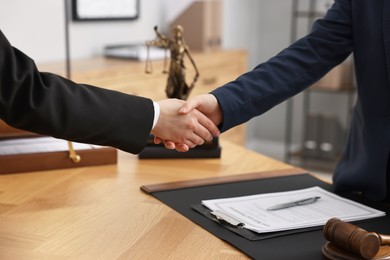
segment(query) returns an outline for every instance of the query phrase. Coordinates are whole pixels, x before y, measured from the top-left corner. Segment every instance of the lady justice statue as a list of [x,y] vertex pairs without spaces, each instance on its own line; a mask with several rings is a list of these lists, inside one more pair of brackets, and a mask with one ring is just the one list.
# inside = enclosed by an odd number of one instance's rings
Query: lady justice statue
[[[164,64],[164,69],[163,73],[168,73],[167,85],[165,90],[168,98],[176,98],[186,100],[194,86],[199,76],[199,72],[195,63],[191,55],[188,47],[185,43],[183,37],[183,30],[182,26],[178,25],[173,28],[173,39],[168,38],[164,35],[159,32],[157,26],[154,28],[157,38],[157,39],[151,41],[147,41],[146,44],[149,52],[149,46],[155,46],[162,47],[170,51],[170,60],[171,60],[168,72],[166,70],[166,57]],[[184,59],[186,55],[193,66],[195,71],[195,75],[190,85],[186,84],[185,73],[185,69]],[[151,73],[151,63],[149,55],[146,62],[146,73]]]

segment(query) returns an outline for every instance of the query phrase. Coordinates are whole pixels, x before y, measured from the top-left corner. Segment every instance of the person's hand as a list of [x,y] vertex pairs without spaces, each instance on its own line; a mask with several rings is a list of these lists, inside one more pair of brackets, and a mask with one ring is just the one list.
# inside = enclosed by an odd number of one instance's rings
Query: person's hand
[[222,112],[218,102],[215,96],[211,94],[203,94],[194,97],[186,101],[183,106],[179,109],[179,113],[181,114],[185,114],[190,112],[196,109],[198,110],[206,116],[217,126],[221,124],[223,120]]
[[[215,124],[198,110],[194,109],[185,113],[179,114],[179,108],[183,107],[184,101],[177,99],[166,99],[157,102],[160,106],[160,116],[155,127],[153,128],[152,132],[155,136],[155,144],[164,141],[165,146],[169,149],[176,149],[179,151],[188,151],[188,149],[203,144],[205,140],[209,141],[215,136],[219,136],[219,131]],[[166,145],[165,140],[167,140]]]
[[[202,94],[204,95],[199,95],[192,98],[185,102],[179,110],[179,114],[186,114],[191,112],[194,110],[198,110],[210,119],[217,126],[222,123],[223,118],[221,109],[215,96],[211,94]],[[184,144],[179,143],[175,143],[169,140],[162,140],[155,137],[155,143],[159,143],[164,142],[165,147],[169,149],[176,149],[177,151],[184,152],[189,150],[189,147]]]

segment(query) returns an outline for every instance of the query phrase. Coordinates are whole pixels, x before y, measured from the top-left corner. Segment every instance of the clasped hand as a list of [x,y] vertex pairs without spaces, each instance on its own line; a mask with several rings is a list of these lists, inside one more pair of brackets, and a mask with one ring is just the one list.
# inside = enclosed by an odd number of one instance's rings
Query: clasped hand
[[157,144],[163,142],[166,148],[171,149],[176,149],[177,151],[184,152],[198,145],[202,145],[206,141],[211,141],[213,137],[219,136],[220,132],[217,126],[222,122],[222,114],[217,101],[213,95],[209,94],[197,96],[187,101],[176,99],[166,99],[157,102],[160,106],[160,116],[156,125],[151,132],[155,137],[154,142]]

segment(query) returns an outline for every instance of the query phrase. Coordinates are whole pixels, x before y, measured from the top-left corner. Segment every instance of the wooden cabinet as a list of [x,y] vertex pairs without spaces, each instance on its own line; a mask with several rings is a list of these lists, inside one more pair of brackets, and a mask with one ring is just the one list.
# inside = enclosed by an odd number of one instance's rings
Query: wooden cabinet
[[[153,72],[150,75],[145,73],[145,62],[121,59],[116,59],[99,57],[95,58],[80,60],[73,60],[71,64],[71,79],[79,83],[84,83],[115,90],[131,94],[148,97],[154,100],[158,100],[166,98],[165,90],[167,75],[162,73],[164,60],[152,61]],[[200,75],[195,87],[190,95],[206,93],[234,79],[243,73],[247,71],[247,55],[245,50],[223,50],[217,51],[201,53],[191,53],[199,70]],[[241,145],[245,144],[245,126],[241,125],[226,132],[221,137]],[[40,70],[52,72],[63,75],[65,74],[63,63],[39,64]],[[190,82],[194,73],[190,64],[188,64],[186,74],[188,82]]]

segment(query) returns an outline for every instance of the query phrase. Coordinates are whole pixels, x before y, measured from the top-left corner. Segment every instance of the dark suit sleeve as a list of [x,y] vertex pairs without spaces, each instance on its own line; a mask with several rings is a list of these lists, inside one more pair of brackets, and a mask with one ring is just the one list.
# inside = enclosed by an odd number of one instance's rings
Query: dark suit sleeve
[[233,81],[211,92],[217,98],[223,112],[223,123],[220,130],[225,131],[234,126],[245,122],[253,117],[261,114],[290,97],[300,92],[312,84],[316,81],[333,67],[340,63],[348,57],[352,50],[351,5],[350,0],[336,0],[334,4],[323,19],[317,20],[313,26],[312,32],[305,37],[297,41],[274,57]]
[[48,135],[67,140],[115,147],[128,152],[137,153],[146,145],[147,138],[151,131],[154,115],[154,108],[151,99],[128,95],[114,91],[87,85],[78,84],[54,74],[39,72],[32,60],[17,49],[12,47],[0,30],[0,118],[10,125],[14,127],[45,135]]

